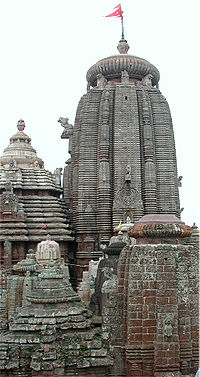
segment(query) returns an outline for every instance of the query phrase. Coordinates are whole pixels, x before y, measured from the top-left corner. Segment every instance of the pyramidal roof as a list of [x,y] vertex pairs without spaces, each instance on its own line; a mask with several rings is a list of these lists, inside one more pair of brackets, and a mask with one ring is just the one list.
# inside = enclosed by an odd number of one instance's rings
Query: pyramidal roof
[[4,151],[0,159],[0,241],[5,241],[6,236],[9,241],[30,241],[39,242],[44,239],[48,233],[57,241],[73,241],[72,233],[69,222],[68,213],[66,209],[64,199],[61,198],[62,191],[61,180],[61,168],[56,169],[53,174],[44,168],[44,164],[42,160],[38,158],[35,150],[32,146],[30,137],[24,133],[25,123],[23,120],[19,120],[17,124],[18,132],[10,138],[10,144]]

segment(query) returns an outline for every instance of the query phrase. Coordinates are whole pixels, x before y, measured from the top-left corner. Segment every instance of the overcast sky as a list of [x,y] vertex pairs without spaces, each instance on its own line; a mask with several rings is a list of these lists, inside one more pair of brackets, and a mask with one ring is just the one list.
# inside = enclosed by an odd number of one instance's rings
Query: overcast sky
[[[63,129],[57,121],[60,116],[68,117],[70,123],[74,123],[77,105],[81,97],[86,91],[86,74],[88,69],[100,59],[118,53],[116,48],[121,35],[120,18],[105,18],[119,2],[110,0],[0,0],[0,30],[1,48],[0,71],[1,134],[0,155],[9,143],[9,139],[16,131],[17,121],[21,118],[25,120],[26,126],[25,132],[32,138],[32,145],[45,163],[45,168],[52,171],[57,167],[64,167],[67,156],[67,141],[59,139]],[[124,13],[125,36],[130,46],[129,53],[148,60],[160,70],[160,90],[167,100],[171,110],[175,136],[178,166],[178,174],[183,176],[182,185],[180,189],[181,207],[185,207],[181,219],[189,225],[195,222],[199,225],[199,206],[196,201],[200,191],[199,181],[199,97],[197,88],[199,84],[199,58],[198,54],[199,44],[199,12],[197,0],[121,0]]]

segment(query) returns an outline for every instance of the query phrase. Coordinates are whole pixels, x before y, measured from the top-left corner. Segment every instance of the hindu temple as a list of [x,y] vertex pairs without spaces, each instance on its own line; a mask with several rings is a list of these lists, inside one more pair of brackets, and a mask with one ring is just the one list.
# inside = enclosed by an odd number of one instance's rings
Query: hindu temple
[[173,126],[169,106],[159,87],[160,74],[157,68],[148,61],[130,54],[128,42],[122,37],[117,47],[119,53],[101,60],[88,69],[87,76],[87,91],[79,101],[74,125],[68,124],[68,118],[59,117],[59,121],[64,128],[61,138],[69,140],[68,145],[70,157],[66,163],[61,181],[62,168],[58,168],[52,173],[45,170],[43,161],[37,155],[31,144],[31,138],[24,133],[25,123],[22,119],[17,124],[18,131],[11,139],[0,160],[0,194],[1,292],[0,317],[1,323],[0,358],[0,372],[2,377],[49,377],[53,376],[74,377],[194,377],[198,368],[199,351],[198,328],[198,280],[199,231],[195,224],[189,226],[182,221],[179,198],[179,189],[182,177],[178,176]]

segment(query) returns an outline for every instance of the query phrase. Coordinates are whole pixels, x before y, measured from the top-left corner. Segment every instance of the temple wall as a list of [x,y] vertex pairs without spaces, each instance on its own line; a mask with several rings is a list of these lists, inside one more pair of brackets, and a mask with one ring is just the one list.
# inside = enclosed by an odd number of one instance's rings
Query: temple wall
[[176,376],[189,375],[194,375],[198,367],[197,355],[198,343],[198,264],[194,262],[198,260],[198,252],[195,248],[182,245],[136,245],[131,249],[125,248],[120,255],[118,271],[119,283],[119,293],[118,300],[124,303],[121,315],[123,319],[123,335],[126,352],[126,372],[128,377],[137,376],[153,377],[158,376],[167,376],[174,372]]

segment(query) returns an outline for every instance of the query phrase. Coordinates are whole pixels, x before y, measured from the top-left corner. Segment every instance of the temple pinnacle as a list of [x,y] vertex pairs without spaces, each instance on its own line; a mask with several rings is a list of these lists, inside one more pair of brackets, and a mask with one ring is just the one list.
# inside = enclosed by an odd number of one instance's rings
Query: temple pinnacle
[[120,54],[127,54],[128,50],[129,50],[129,46],[127,42],[127,39],[126,41],[123,37],[119,42],[118,46],[117,47],[118,50]]
[[21,119],[20,119],[17,124],[17,127],[20,132],[24,131],[25,125],[25,121]]

